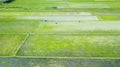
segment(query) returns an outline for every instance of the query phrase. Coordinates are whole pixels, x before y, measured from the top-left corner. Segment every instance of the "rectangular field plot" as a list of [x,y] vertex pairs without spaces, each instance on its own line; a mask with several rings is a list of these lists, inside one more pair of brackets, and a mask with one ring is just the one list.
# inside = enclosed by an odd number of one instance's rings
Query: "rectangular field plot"
[[[100,20],[110,20],[108,21],[112,20],[110,21],[114,20],[119,21],[120,20],[120,16],[99,16]],[[118,13],[118,15],[119,15],[119,14]]]
[[120,22],[118,21],[85,21],[87,22],[81,21],[72,21],[74,22],[70,21],[72,22],[67,21],[65,22],[58,21],[54,21],[52,22],[45,22],[40,26],[41,27],[37,29],[39,30],[36,30],[37,33],[41,32],[42,33],[46,33],[44,32],[49,33],[93,33],[91,34],[96,33],[104,33],[102,34],[107,33],[119,33],[120,31]]
[[0,34],[0,56],[13,56],[15,53],[17,49],[20,45],[21,44],[22,44],[23,39],[24,41],[25,35],[19,34]]
[[66,35],[68,36],[62,35],[31,35],[31,36],[27,42],[23,45],[17,54],[17,56],[31,56],[48,57],[120,57],[120,36],[104,36],[94,35],[90,36],[84,35],[86,36],[78,35]]
[[36,28],[37,26],[38,28],[38,24],[41,22],[39,21],[34,21],[20,20],[14,20],[16,19],[9,20],[11,19],[7,20],[6,21],[7,17],[6,19],[0,19],[0,33],[24,33],[33,32]]

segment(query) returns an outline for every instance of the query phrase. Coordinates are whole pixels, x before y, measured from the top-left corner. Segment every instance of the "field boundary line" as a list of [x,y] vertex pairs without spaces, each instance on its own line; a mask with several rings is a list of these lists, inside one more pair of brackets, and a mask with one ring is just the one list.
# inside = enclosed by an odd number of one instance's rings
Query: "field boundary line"
[[43,18],[41,23],[40,21],[38,27],[37,26],[35,30],[34,31],[34,32],[38,32],[39,28],[40,30],[40,32],[46,22],[45,21]]
[[15,34],[13,35],[18,34],[29,34],[27,33],[0,33],[1,34],[8,34],[12,35]]
[[89,59],[94,60],[98,59],[101,60],[99,59],[104,60],[120,60],[120,57],[46,57],[34,56],[0,56],[0,58],[33,58],[46,59]]
[[21,47],[22,47],[29,38],[30,37],[30,33],[28,33],[25,38],[20,45],[16,50],[13,56],[16,56]]
[[37,34],[35,33],[31,33],[31,35],[35,36],[35,35],[39,36],[37,35],[42,36],[47,36],[45,35],[55,36],[120,36],[120,33],[112,34],[110,33],[106,34],[108,33],[105,34],[99,33],[91,34],[93,33],[88,34],[90,33],[80,33],[76,34],[72,33],[74,34],[70,33],[62,33],[58,34],[54,33],[45,33],[47,34],[41,33]]

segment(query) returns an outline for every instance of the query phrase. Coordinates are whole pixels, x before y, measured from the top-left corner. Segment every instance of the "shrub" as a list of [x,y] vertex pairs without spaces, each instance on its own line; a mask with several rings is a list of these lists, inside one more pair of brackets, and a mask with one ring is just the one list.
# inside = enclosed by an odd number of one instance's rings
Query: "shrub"
[[9,3],[15,0],[4,0],[1,2],[5,3]]

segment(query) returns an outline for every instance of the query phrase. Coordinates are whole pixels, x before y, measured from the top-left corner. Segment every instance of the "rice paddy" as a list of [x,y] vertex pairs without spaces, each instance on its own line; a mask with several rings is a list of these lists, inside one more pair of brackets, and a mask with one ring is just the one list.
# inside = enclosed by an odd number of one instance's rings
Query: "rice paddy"
[[[120,56],[118,50],[119,52],[119,46],[120,48],[119,43],[120,43],[119,40],[119,36],[103,36],[95,35],[97,36],[91,35],[93,36],[86,36],[88,35],[84,36],[84,35],[82,36],[78,35],[80,36],[75,35],[77,36],[69,35],[66,36],[62,35],[31,35],[27,42],[23,45],[18,53],[18,55],[23,56],[31,56],[48,57],[118,57]],[[106,49],[109,48],[111,49]],[[110,41],[107,41],[108,40]]]
[[119,0],[87,0],[36,0],[38,1],[32,0],[16,0],[10,3],[4,3],[0,0],[0,67],[120,67],[120,9]]
[[24,39],[25,35],[16,34],[18,35],[14,34],[0,34],[0,56],[14,56],[15,53],[17,49],[22,43],[22,42]]

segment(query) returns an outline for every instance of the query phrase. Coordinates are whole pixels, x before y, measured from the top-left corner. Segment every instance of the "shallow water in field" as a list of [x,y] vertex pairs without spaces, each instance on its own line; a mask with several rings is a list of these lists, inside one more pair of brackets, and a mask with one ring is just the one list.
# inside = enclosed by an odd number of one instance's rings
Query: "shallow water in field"
[[103,4],[75,4],[77,5],[72,5],[69,7],[74,8],[111,8],[107,5]]
[[21,17],[16,17],[16,19],[21,19],[34,20],[41,20],[39,19],[44,20],[65,20],[63,21],[68,20],[100,20],[95,16],[19,16]]
[[46,31],[50,31],[48,32],[52,31],[50,32],[55,31],[67,31],[65,32],[74,31],[79,31],[77,32],[82,31],[88,31],[101,30],[105,31],[109,30],[113,30],[120,31],[120,25],[119,27],[120,23],[120,22],[104,22],[106,21],[100,22],[95,21],[89,22],[83,22],[80,21],[76,22],[55,22],[47,23],[43,24],[43,29],[41,30]]

